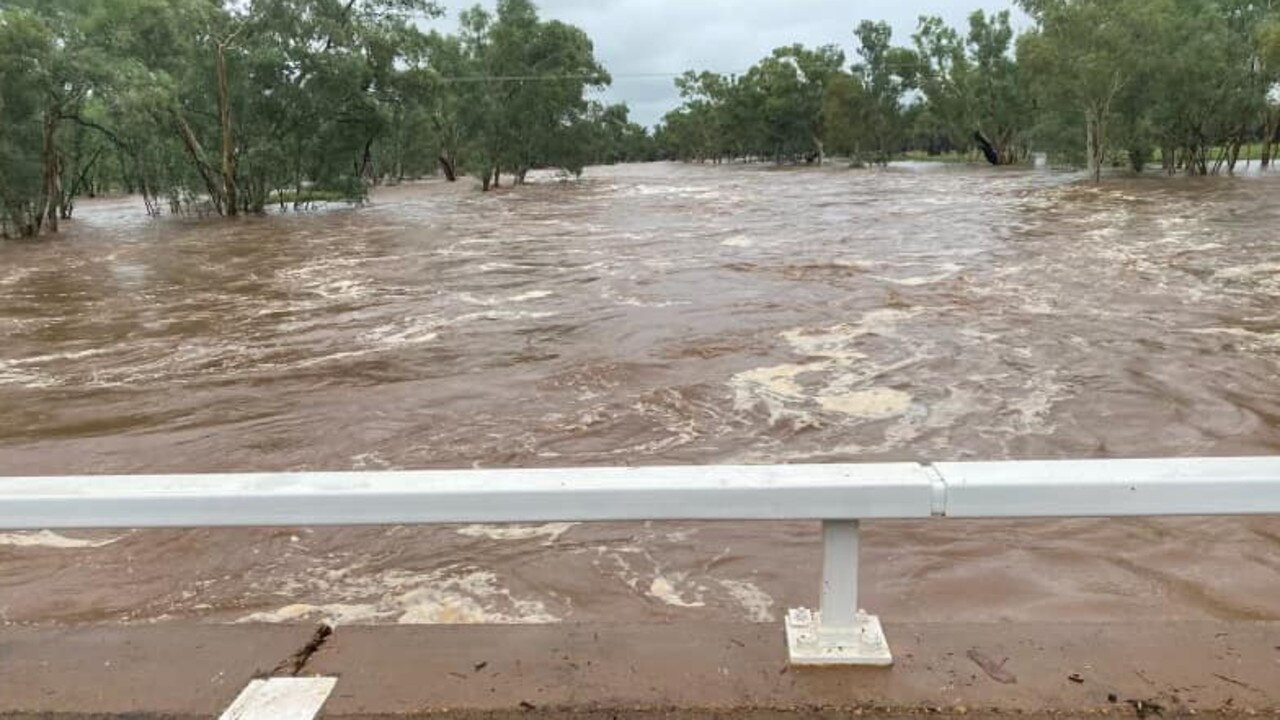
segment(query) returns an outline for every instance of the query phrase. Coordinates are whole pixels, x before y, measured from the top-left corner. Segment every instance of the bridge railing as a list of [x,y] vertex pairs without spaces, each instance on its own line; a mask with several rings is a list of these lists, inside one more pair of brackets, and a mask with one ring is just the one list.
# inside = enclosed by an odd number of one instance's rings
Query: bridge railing
[[891,664],[892,657],[879,620],[857,605],[859,521],[885,519],[1092,517],[1280,514],[1280,457],[1114,460],[732,466],[373,472],[319,472],[194,475],[31,477],[0,478],[0,529],[221,527],[694,520],[820,520],[823,525],[822,581],[818,610],[789,610],[785,629],[793,664]]

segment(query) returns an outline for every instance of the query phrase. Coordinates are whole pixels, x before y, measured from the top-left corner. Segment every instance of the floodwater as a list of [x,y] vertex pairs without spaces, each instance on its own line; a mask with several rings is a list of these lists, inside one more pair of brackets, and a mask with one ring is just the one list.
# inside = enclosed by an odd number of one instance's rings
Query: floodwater
[[[1051,171],[915,165],[868,171],[657,165],[591,169],[581,183],[544,183],[486,195],[466,184],[424,183],[380,190],[369,207],[227,221],[147,220],[132,199],[85,202],[69,232],[54,240],[0,246],[0,474],[697,464],[1268,454],[1280,452],[1280,177],[1110,180],[1097,187]],[[340,623],[777,620],[786,607],[816,601],[819,541],[816,523],[491,526],[0,534],[0,615],[7,623],[327,620]],[[1224,519],[873,523],[864,537],[863,604],[891,620],[1280,619],[1280,519]]]

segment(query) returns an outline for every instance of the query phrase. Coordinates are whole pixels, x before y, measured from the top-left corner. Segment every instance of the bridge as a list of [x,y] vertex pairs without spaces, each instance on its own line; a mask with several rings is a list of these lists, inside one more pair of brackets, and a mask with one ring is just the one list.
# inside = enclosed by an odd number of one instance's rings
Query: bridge
[[823,523],[822,578],[817,609],[795,608],[787,613],[785,627],[790,659],[794,665],[891,665],[894,659],[878,618],[858,604],[859,522],[886,519],[1097,517],[1280,514],[1280,457],[1101,460],[657,467],[374,472],[322,472],[131,476],[20,477],[0,479],[0,529],[224,527],[695,520],[716,521],[815,520]]

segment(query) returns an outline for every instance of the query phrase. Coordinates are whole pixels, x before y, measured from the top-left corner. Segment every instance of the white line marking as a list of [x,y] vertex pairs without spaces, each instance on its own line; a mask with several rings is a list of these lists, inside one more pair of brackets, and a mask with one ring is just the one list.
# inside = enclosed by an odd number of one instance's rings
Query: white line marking
[[272,678],[265,680],[252,680],[227,710],[220,716],[220,720],[313,720],[329,696],[336,684],[338,678]]

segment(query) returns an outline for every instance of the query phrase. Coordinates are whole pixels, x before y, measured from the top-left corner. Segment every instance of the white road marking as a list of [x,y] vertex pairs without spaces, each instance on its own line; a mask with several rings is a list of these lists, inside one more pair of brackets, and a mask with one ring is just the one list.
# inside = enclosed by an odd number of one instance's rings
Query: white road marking
[[336,684],[338,678],[272,678],[264,680],[252,680],[227,710],[220,716],[220,720],[313,720],[323,706]]

